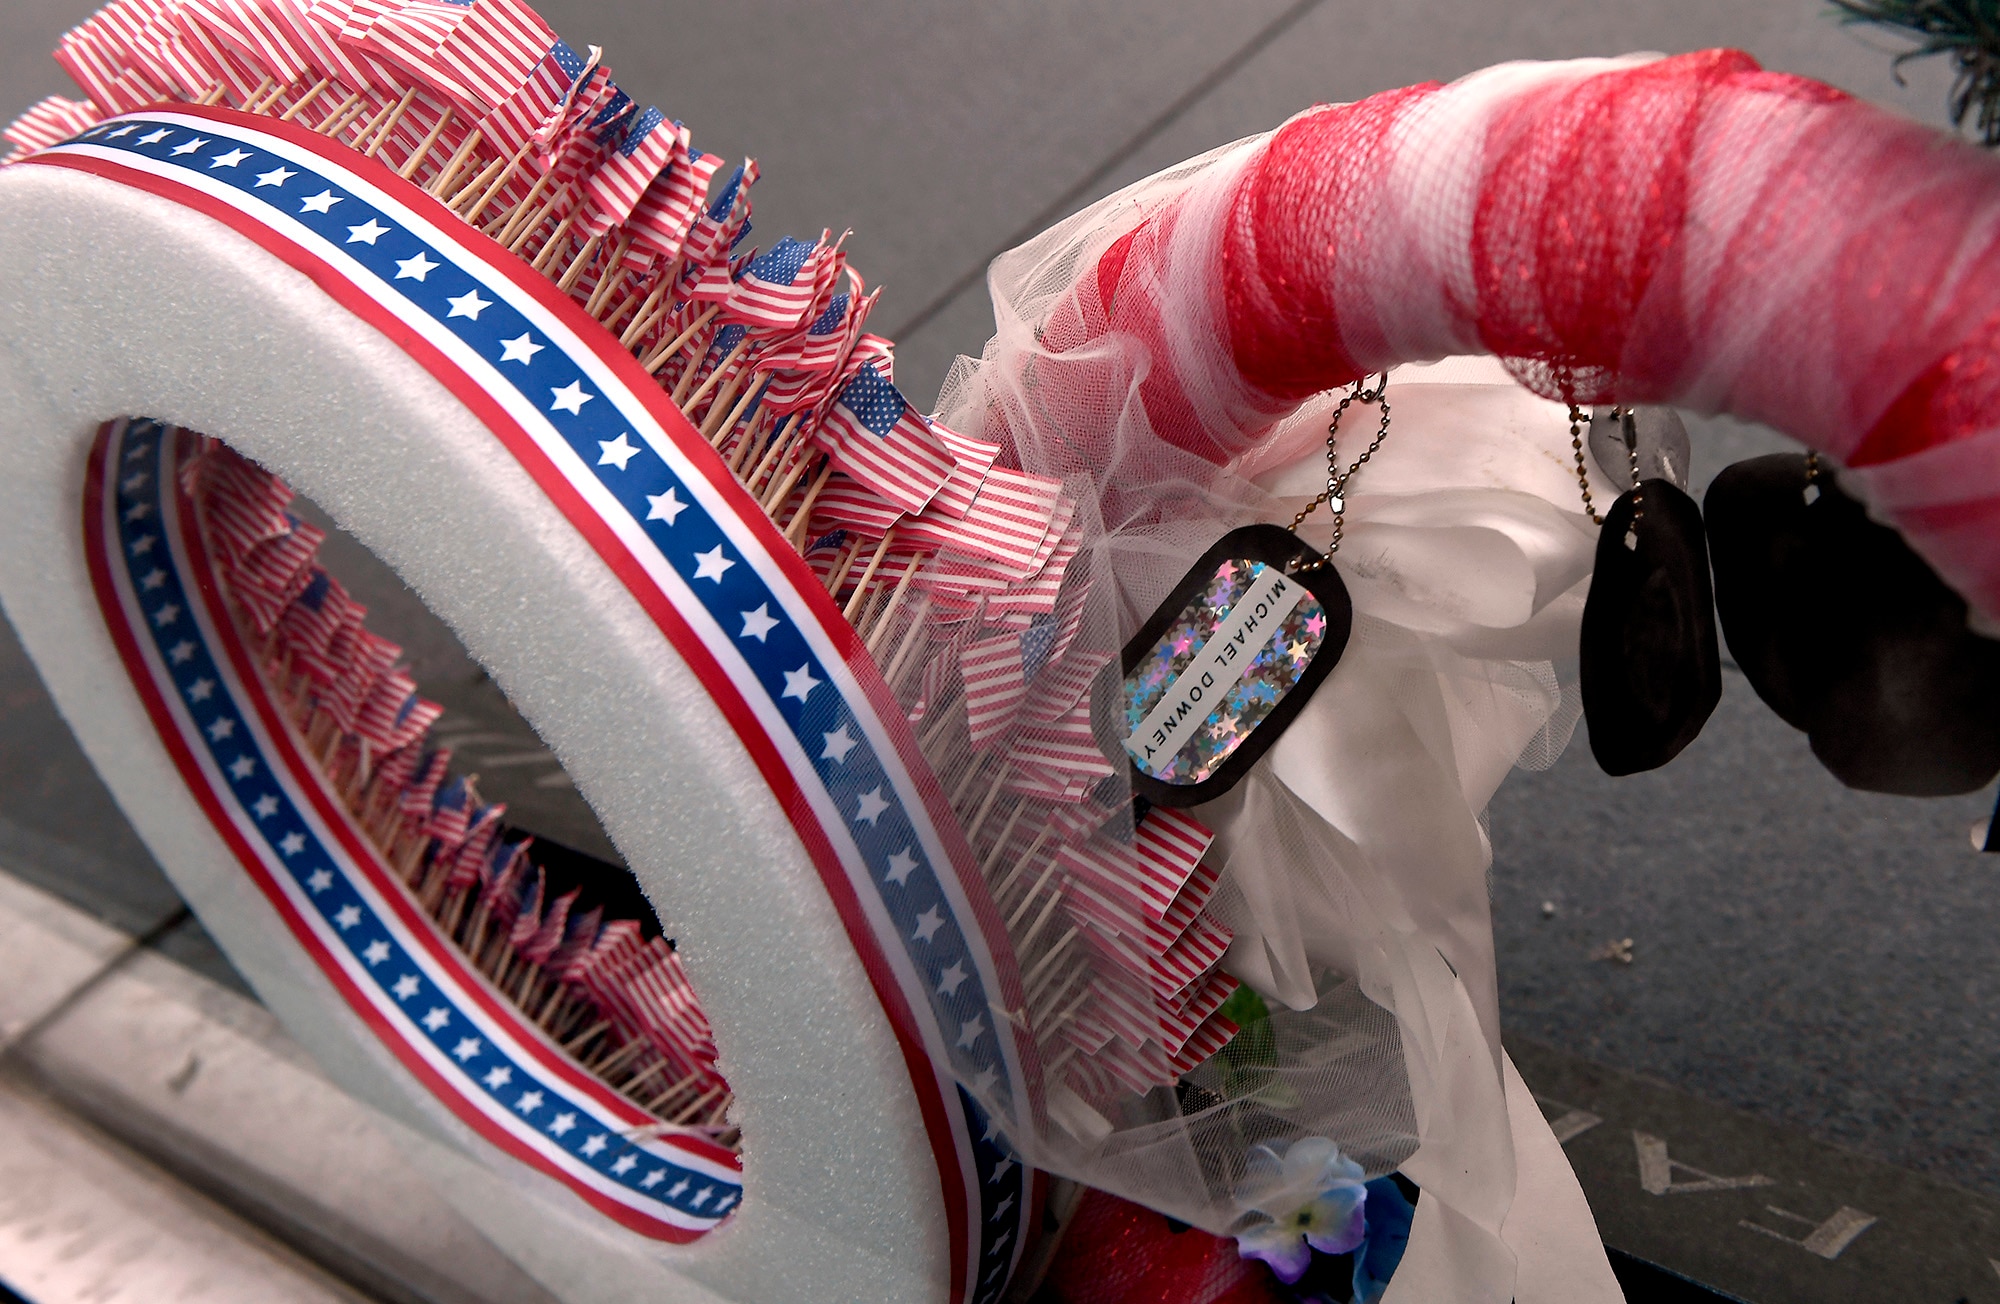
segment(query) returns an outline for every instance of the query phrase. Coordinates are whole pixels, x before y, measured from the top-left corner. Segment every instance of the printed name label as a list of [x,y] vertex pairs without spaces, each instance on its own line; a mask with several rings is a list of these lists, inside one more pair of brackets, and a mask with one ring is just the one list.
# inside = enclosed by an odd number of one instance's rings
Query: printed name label
[[1141,769],[1156,774],[1180,749],[1251,667],[1261,644],[1269,638],[1272,630],[1289,616],[1306,592],[1303,586],[1274,566],[1262,565],[1252,583],[1147,716],[1125,740],[1124,747]]

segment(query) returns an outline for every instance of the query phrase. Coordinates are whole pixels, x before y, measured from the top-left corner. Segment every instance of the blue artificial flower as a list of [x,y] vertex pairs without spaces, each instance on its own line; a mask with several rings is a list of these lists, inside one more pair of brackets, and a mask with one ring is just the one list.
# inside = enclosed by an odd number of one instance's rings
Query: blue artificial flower
[[1239,1208],[1267,1217],[1236,1235],[1241,1257],[1262,1259],[1285,1284],[1297,1282],[1311,1263],[1312,1251],[1341,1255],[1364,1243],[1366,1190],[1362,1166],[1342,1156],[1337,1144],[1322,1137],[1295,1140],[1282,1155],[1267,1144],[1252,1149],[1245,1190],[1238,1200]]
[[1392,1177],[1382,1177],[1366,1183],[1366,1223],[1364,1240],[1354,1255],[1352,1304],[1377,1304],[1384,1294],[1393,1273],[1400,1263],[1408,1239],[1415,1210]]

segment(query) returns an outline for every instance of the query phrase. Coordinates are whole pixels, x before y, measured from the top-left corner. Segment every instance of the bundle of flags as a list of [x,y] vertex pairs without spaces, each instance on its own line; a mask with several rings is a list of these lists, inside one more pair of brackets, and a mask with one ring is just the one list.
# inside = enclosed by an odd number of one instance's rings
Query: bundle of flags
[[[17,157],[82,131],[106,115],[179,98],[289,119],[352,145],[426,188],[540,269],[614,330],[722,450],[755,472],[775,514],[816,511],[822,525],[897,537],[891,568],[919,553],[942,559],[924,578],[939,610],[962,615],[976,605],[1017,624],[1048,614],[1064,566],[1070,508],[1055,482],[995,464],[999,446],[961,436],[922,415],[894,385],[893,344],[865,328],[875,303],[832,232],[746,250],[757,164],[748,160],[715,187],[719,159],[693,148],[687,127],[620,90],[595,48],[579,53],[520,0],[116,0],[64,37],[56,55],[89,98],[43,100],[7,129]],[[1060,745],[1044,748],[1055,786],[1072,785]],[[804,473],[809,463],[828,469],[825,484]]]
[[[481,801],[475,778],[451,774],[451,752],[426,741],[443,709],[420,695],[397,645],[365,628],[366,611],[316,559],[324,532],[295,514],[292,490],[280,479],[217,442],[193,438],[178,477],[194,508],[204,549],[245,639],[332,787],[429,915],[496,987],[584,1064],[665,1122],[727,1134],[728,1087],[718,1071],[712,1033],[673,947],[651,919],[605,918],[603,906],[577,911],[589,883],[551,895],[551,873],[535,852],[535,840],[508,828],[505,804]],[[616,875],[624,870],[600,863],[593,872]]]
[[1184,811],[1109,806],[1089,799],[1061,807],[1034,832],[1029,822],[1010,822],[997,841],[1011,850],[997,896],[1012,918],[1035,920],[1015,938],[1029,980],[1027,993],[1045,1062],[1085,1099],[1104,1100],[1172,1083],[1224,1046],[1239,1029],[1220,1011],[1237,982],[1219,969],[1232,933],[1207,912],[1220,875],[1204,858],[1214,835]]
[[[63,38],[57,57],[87,97],[44,99],[5,130],[17,157],[86,130],[106,116],[181,99],[288,119],[377,159],[519,256],[619,338],[813,568],[878,662],[953,798],[1000,898],[1032,881],[1030,920],[1066,920],[1069,951],[1043,964],[1051,934],[1021,938],[1024,962],[1047,974],[1034,1015],[1085,1095],[1156,1082],[1218,1046],[1228,981],[1213,969],[1228,936],[1203,913],[1215,881],[1179,846],[1174,890],[1160,900],[1151,840],[1179,817],[1119,810],[1119,753],[1093,730],[1091,689],[1119,657],[1105,619],[1092,620],[1091,525],[1071,487],[1021,468],[1013,450],[925,417],[896,386],[893,342],[867,329],[877,302],[832,232],[750,248],[755,159],[722,174],[720,158],[695,149],[687,126],[621,90],[597,49],[567,45],[521,0],[116,0]],[[494,808],[421,742],[438,709],[419,697],[394,645],[363,629],[361,608],[313,561],[318,533],[287,513],[283,487],[219,453],[199,460],[218,550],[238,604],[301,710],[301,726],[370,831],[447,928],[546,1015],[602,1073],[644,1085],[701,1084],[692,1101],[728,1099],[673,948],[554,900]],[[1066,1015],[1072,975],[1095,996]]]

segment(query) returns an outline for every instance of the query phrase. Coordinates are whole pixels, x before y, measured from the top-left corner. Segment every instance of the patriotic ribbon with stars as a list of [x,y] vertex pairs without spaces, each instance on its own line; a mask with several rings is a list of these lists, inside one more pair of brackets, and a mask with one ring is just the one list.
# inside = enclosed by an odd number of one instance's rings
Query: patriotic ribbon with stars
[[620,1223],[661,1240],[688,1241],[716,1225],[742,1198],[737,1156],[697,1134],[646,1135],[654,1119],[576,1066],[435,932],[305,754],[219,601],[185,497],[176,492],[177,442],[192,438],[150,420],[120,420],[105,427],[93,453],[86,488],[87,545],[93,579],[120,652],[170,753],[215,827],[321,969],[410,1071],[477,1133],[565,1184]]
[[[380,329],[475,412],[620,578],[715,699],[788,814],[847,930],[901,1046],[936,1158],[951,1241],[951,1300],[979,1304],[999,1298],[1033,1228],[1036,1188],[1004,1139],[1039,1114],[1029,1041],[1004,1013],[1025,1005],[1004,932],[950,808],[880,673],[820,584],[702,438],[610,334],[520,260],[386,168],[297,125],[221,109],[179,106],[112,118],[25,161],[92,172],[218,219],[310,277],[345,308]],[[426,1057],[437,1043],[392,1021],[376,1031]],[[190,784],[222,792],[222,775],[189,772]],[[132,607],[122,617],[137,630],[154,618]]]

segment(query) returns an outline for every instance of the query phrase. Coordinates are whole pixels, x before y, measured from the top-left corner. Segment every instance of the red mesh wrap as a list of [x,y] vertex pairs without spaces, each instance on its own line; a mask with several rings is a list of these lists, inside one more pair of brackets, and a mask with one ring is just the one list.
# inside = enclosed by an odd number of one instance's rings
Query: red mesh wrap
[[1067,1230],[1038,1298],[1053,1304],[1276,1304],[1287,1297],[1276,1289],[1273,1276],[1258,1261],[1241,1259],[1233,1240],[1172,1223],[1162,1215],[1102,1191],[1087,1190]]
[[[1200,288],[1172,264],[1181,205],[1165,205],[1100,256],[1091,291],[1103,314],[1076,322],[1078,344],[1121,331],[1154,361],[1138,390],[1157,438],[1218,466],[1305,397],[1393,364],[1473,350],[1500,354],[1533,389],[1582,401],[1671,402],[1767,423],[1860,472],[1851,480],[1975,606],[2000,614],[2000,547],[1990,545],[2000,494],[2000,330],[2000,160],[1806,79],[1766,72],[1742,52],[1721,50],[1603,68],[1517,64],[1447,87],[1419,86],[1302,114],[1277,132],[1237,171],[1228,203],[1214,207],[1212,280]],[[1207,372],[1174,335],[1205,319],[1226,339]],[[1947,459],[1942,448],[1977,440]]]

